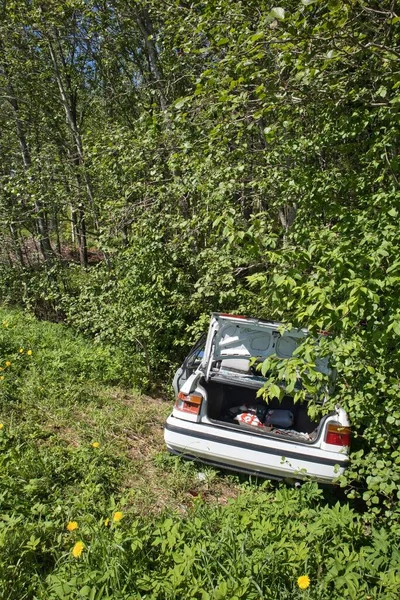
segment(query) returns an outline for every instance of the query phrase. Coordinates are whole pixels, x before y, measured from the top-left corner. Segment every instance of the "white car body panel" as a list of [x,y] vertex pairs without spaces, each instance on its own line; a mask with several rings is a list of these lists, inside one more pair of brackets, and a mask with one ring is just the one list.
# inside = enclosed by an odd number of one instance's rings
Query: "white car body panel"
[[220,428],[211,423],[195,423],[179,419],[171,415],[167,420],[165,428],[165,440],[168,449],[187,457],[211,462],[225,467],[262,475],[280,478],[295,477],[301,479],[310,478],[329,483],[336,477],[342,473],[348,461],[347,455],[316,448],[311,452],[308,445],[269,438],[263,435],[257,435],[232,429],[228,435],[225,428]]

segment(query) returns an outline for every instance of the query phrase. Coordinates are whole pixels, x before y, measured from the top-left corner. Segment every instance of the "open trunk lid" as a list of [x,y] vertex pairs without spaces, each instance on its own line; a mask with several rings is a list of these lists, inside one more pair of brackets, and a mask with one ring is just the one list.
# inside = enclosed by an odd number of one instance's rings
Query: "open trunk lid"
[[[293,329],[285,332],[281,323],[264,321],[251,318],[217,313],[213,313],[208,333],[204,356],[200,368],[207,382],[209,379],[212,368],[218,363],[220,373],[234,378],[241,378],[244,374],[251,375],[250,368],[250,359],[255,356],[260,362],[273,354],[282,359],[288,359],[292,357],[295,350],[309,332],[305,329]],[[329,375],[331,371],[328,364],[328,358],[324,358],[317,361],[316,369]],[[253,377],[260,378],[253,371]]]

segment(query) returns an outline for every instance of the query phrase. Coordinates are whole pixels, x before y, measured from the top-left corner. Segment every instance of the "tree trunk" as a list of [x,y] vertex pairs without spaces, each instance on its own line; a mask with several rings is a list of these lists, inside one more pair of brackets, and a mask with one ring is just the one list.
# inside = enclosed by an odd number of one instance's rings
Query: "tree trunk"
[[[24,127],[20,117],[20,113],[18,101],[9,77],[7,65],[3,57],[2,70],[6,80],[6,88],[7,94],[6,98],[13,110],[15,121],[17,136],[25,171],[28,173],[32,166],[32,162]],[[51,247],[45,214],[45,209],[41,202],[36,197],[34,204],[37,227],[39,238],[41,253],[44,261],[47,262],[51,261],[53,257],[53,252]],[[0,52],[4,52],[3,44],[0,38]]]
[[77,222],[76,211],[72,204],[70,205],[71,223],[71,242],[74,247],[77,242]]
[[62,246],[61,242],[59,225],[58,220],[58,215],[55,211],[53,220],[54,224],[54,229],[56,234],[57,250],[59,257],[60,260],[62,256]]
[[[91,184],[86,168],[82,140],[77,122],[76,113],[76,107],[72,106],[72,102],[69,101],[67,91],[61,73],[52,41],[49,37],[48,41],[50,54],[56,79],[60,94],[61,101],[65,112],[67,122],[72,134],[75,146],[79,164],[84,182],[87,196],[92,207],[95,224],[98,229],[98,216]],[[55,29],[53,33],[53,39],[57,44],[62,63],[65,64],[65,62],[60,45],[58,37],[58,33]],[[72,89],[68,90],[71,99],[72,95]]]
[[167,111],[167,99],[164,90],[163,79],[163,75],[160,67],[157,49],[153,39],[153,29],[150,18],[146,10],[142,10],[137,18],[137,22],[144,39],[145,47],[147,51],[149,66],[151,74],[159,93],[160,104],[163,111]]
[[297,204],[290,205],[288,204],[278,210],[279,217],[282,225],[285,231],[283,238],[283,245],[286,246],[288,239],[288,232],[290,228],[293,224],[296,217],[297,211]]
[[78,215],[78,232],[79,248],[80,262],[82,266],[87,267],[88,263],[87,239],[86,232],[86,227],[85,214],[83,210],[79,208]]
[[[15,120],[17,136],[23,161],[25,171],[28,173],[32,165],[32,162],[24,128],[19,115],[19,106],[13,90],[11,84],[8,82],[7,89],[8,96],[7,99],[13,108]],[[53,257],[53,253],[50,241],[46,218],[45,209],[42,203],[35,197],[34,206],[41,254],[45,262],[50,262]]]
[[18,235],[14,227],[13,223],[9,223],[9,228],[11,236],[11,239],[14,251],[19,261],[21,266],[24,266],[24,259],[22,250],[19,242]]

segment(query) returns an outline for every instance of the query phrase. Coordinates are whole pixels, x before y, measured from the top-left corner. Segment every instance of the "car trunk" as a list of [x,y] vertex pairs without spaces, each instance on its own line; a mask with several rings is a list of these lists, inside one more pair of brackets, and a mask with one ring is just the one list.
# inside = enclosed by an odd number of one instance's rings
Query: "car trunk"
[[[235,385],[231,383],[224,383],[213,381],[207,382],[203,381],[202,386],[207,392],[207,417],[214,422],[227,425],[254,433],[283,437],[306,443],[314,442],[318,435],[319,422],[312,421],[308,415],[307,402],[295,403],[292,397],[288,395],[281,400],[275,399],[266,404],[263,400],[257,397],[257,389]],[[258,414],[262,413],[263,409],[268,411],[264,426],[251,424],[238,421],[238,415],[246,414],[257,411],[258,406]],[[290,423],[284,423],[288,415],[292,415]],[[279,423],[270,423],[275,419]]]

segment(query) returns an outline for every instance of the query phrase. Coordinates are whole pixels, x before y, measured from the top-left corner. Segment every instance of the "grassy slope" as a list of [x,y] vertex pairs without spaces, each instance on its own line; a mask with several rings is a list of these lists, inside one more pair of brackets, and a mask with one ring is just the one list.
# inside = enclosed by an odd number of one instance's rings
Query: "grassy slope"
[[[367,524],[346,505],[328,506],[319,488],[308,483],[299,490],[273,487],[267,482],[260,487],[169,456],[164,450],[162,428],[171,403],[127,391],[115,383],[129,380],[129,371],[118,351],[88,342],[61,325],[38,322],[21,313],[0,310],[0,528],[0,584],[2,600],[44,599],[139,600],[245,598],[249,600],[296,598],[334,599],[366,597],[396,599],[400,583],[398,542],[394,533]],[[303,592],[297,585],[297,577],[310,574],[311,588]],[[72,550],[77,542],[84,544],[81,556],[73,557]],[[66,528],[69,521],[77,521],[78,529],[69,533]],[[115,513],[123,513],[122,521],[113,521]]]
[[[81,452],[96,453],[115,461],[119,468],[110,471],[109,484],[118,493],[128,495],[132,508],[140,514],[157,513],[163,510],[184,510],[193,503],[193,498],[199,495],[211,501],[221,501],[236,494],[238,488],[234,477],[219,477],[214,470],[182,462],[166,453],[163,441],[163,424],[171,408],[171,402],[146,396],[111,384],[130,375],[120,369],[118,352],[91,344],[60,325],[35,321],[27,315],[1,310],[0,314],[1,328],[0,339],[3,343],[3,364],[7,360],[13,363],[10,369],[4,366],[2,392],[3,400],[0,419],[4,423],[8,423],[11,435],[32,436],[46,446],[62,448],[71,456]],[[205,479],[199,480],[198,471],[205,473]],[[101,444],[97,450],[92,447],[93,441]],[[27,356],[27,349],[32,349],[32,356]]]

